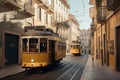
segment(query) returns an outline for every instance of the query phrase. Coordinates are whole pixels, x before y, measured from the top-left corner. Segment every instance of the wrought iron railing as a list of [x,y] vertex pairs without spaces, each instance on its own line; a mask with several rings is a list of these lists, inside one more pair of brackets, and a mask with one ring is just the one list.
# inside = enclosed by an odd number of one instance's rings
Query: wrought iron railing
[[89,4],[92,5],[94,4],[94,0],[89,0]]
[[14,8],[20,9],[21,7],[20,1],[18,0],[4,0],[5,3]]
[[106,20],[106,6],[100,6],[99,8],[98,6],[97,17],[97,22],[100,23],[101,23]]
[[113,11],[117,9],[119,7],[120,3],[120,1],[118,0],[107,0],[107,8],[109,11]]
[[94,30],[95,32],[96,26],[95,22],[91,22],[91,29],[93,32]]
[[52,4],[53,6],[53,2],[49,3],[48,0],[39,0],[42,5],[40,6],[48,10],[48,12],[53,13],[54,8],[53,8]]
[[25,12],[29,13],[30,15],[34,15],[34,9],[33,5],[28,2],[24,4],[24,8]]

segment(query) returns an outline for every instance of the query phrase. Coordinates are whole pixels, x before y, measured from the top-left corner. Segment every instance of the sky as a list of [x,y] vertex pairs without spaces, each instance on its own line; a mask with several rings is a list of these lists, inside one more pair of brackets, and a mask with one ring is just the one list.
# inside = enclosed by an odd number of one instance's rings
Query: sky
[[71,14],[73,14],[78,21],[80,25],[80,29],[89,29],[90,28],[91,18],[89,16],[89,9],[90,5],[89,4],[89,0],[68,0],[70,6],[70,10],[69,10]]

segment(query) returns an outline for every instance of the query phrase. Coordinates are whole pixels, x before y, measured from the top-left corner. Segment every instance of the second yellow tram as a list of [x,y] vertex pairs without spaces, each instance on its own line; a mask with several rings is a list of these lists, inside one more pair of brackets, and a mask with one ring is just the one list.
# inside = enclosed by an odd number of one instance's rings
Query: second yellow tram
[[72,41],[72,42],[70,46],[70,53],[74,55],[80,55],[81,53],[81,43],[78,41]]

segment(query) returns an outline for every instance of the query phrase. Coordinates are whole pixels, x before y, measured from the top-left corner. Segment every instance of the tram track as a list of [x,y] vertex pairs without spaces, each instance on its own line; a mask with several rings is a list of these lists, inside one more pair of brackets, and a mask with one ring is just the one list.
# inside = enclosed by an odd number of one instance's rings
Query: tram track
[[78,64],[76,64],[74,65],[64,73],[59,77],[55,80],[63,80],[63,79],[66,75],[66,74],[72,70],[73,68],[74,70],[74,67]]
[[[76,63],[70,68],[65,72],[63,73],[65,74],[63,74],[56,79],[57,80],[76,80],[78,79],[74,79],[79,71],[80,71],[83,66],[85,62],[85,61],[80,62],[82,61],[80,61]],[[78,63],[81,62],[81,64]],[[79,77],[78,76],[78,78],[79,78]]]

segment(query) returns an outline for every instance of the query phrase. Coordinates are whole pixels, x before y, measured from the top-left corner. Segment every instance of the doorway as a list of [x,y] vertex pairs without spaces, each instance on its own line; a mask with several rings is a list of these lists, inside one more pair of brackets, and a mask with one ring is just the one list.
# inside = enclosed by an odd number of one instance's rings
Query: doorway
[[117,50],[116,57],[116,67],[119,72],[120,70],[120,26],[116,28],[116,35],[115,33],[116,37],[116,52]]
[[5,33],[5,66],[14,64],[18,64],[18,50],[19,46],[18,48],[19,41],[18,43],[19,39],[19,37],[20,36],[16,35]]
[[54,62],[55,62],[55,41],[49,40],[49,50],[51,57],[51,61]]

